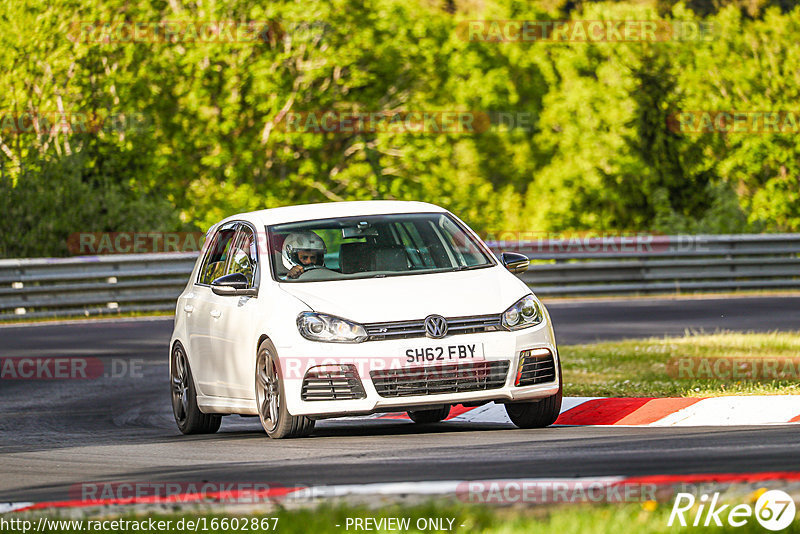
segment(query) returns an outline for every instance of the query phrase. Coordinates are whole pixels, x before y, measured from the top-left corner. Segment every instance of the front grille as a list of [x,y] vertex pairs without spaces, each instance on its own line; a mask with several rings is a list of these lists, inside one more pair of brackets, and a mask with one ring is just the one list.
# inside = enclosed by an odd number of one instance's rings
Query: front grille
[[527,386],[551,382],[555,380],[555,365],[552,353],[547,349],[535,349],[523,351],[520,356],[520,360],[515,383],[516,386]]
[[410,368],[372,371],[370,375],[378,394],[382,397],[397,397],[465,392],[496,389],[504,386],[508,372],[509,366],[509,361],[483,361],[439,366],[414,367]]
[[[426,337],[424,319],[414,320],[364,324],[370,340],[403,339],[421,337]],[[478,333],[501,330],[501,315],[482,315],[450,318],[446,318],[448,326],[448,335]]]
[[344,364],[346,365],[328,365],[313,367],[306,372],[303,380],[301,396],[302,400],[307,401],[348,400],[365,398],[366,394],[354,365]]

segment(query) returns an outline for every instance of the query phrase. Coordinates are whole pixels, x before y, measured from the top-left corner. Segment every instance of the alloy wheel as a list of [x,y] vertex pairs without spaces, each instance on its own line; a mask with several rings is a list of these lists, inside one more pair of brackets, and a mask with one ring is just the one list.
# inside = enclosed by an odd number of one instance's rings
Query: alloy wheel
[[276,368],[271,355],[268,351],[264,351],[259,356],[259,360],[257,368],[257,386],[259,415],[265,428],[271,431],[275,429],[278,423],[280,406],[280,393],[278,375]]
[[171,371],[172,401],[173,409],[176,420],[180,423],[185,422],[188,415],[189,406],[188,391],[188,366],[186,360],[186,356],[182,348],[178,346],[173,350],[173,363]]

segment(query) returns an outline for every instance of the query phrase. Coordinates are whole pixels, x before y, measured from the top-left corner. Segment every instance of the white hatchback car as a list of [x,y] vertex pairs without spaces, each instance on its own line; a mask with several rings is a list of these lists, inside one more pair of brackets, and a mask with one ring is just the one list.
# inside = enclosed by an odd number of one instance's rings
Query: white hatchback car
[[562,397],[561,368],[552,326],[546,309],[525,284],[512,274],[526,270],[529,262],[525,255],[502,253],[499,262],[480,238],[453,214],[437,206],[421,202],[367,201],[284,207],[231,216],[212,227],[188,283],[178,300],[169,354],[173,412],[182,433],[212,433],[219,428],[222,414],[257,415],[272,439],[310,435],[317,419],[405,410],[416,423],[431,423],[446,419],[452,405],[476,406],[493,401],[503,403],[512,422],[522,428],[544,427],[553,423],[559,414]]

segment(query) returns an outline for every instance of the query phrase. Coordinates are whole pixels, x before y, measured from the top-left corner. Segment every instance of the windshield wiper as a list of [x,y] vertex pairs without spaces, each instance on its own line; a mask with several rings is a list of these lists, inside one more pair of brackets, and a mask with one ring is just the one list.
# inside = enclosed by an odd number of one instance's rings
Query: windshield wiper
[[488,264],[480,264],[476,265],[461,265],[452,269],[451,271],[456,272],[471,270],[488,266]]

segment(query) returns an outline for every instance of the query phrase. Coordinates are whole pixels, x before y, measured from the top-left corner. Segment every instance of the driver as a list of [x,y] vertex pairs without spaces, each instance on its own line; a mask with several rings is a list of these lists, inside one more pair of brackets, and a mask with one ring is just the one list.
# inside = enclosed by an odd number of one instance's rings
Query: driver
[[304,272],[310,269],[324,266],[324,256],[327,249],[324,241],[316,233],[309,231],[293,232],[287,236],[284,242],[282,252],[282,258],[283,264],[288,270],[286,277],[290,279],[296,279]]

